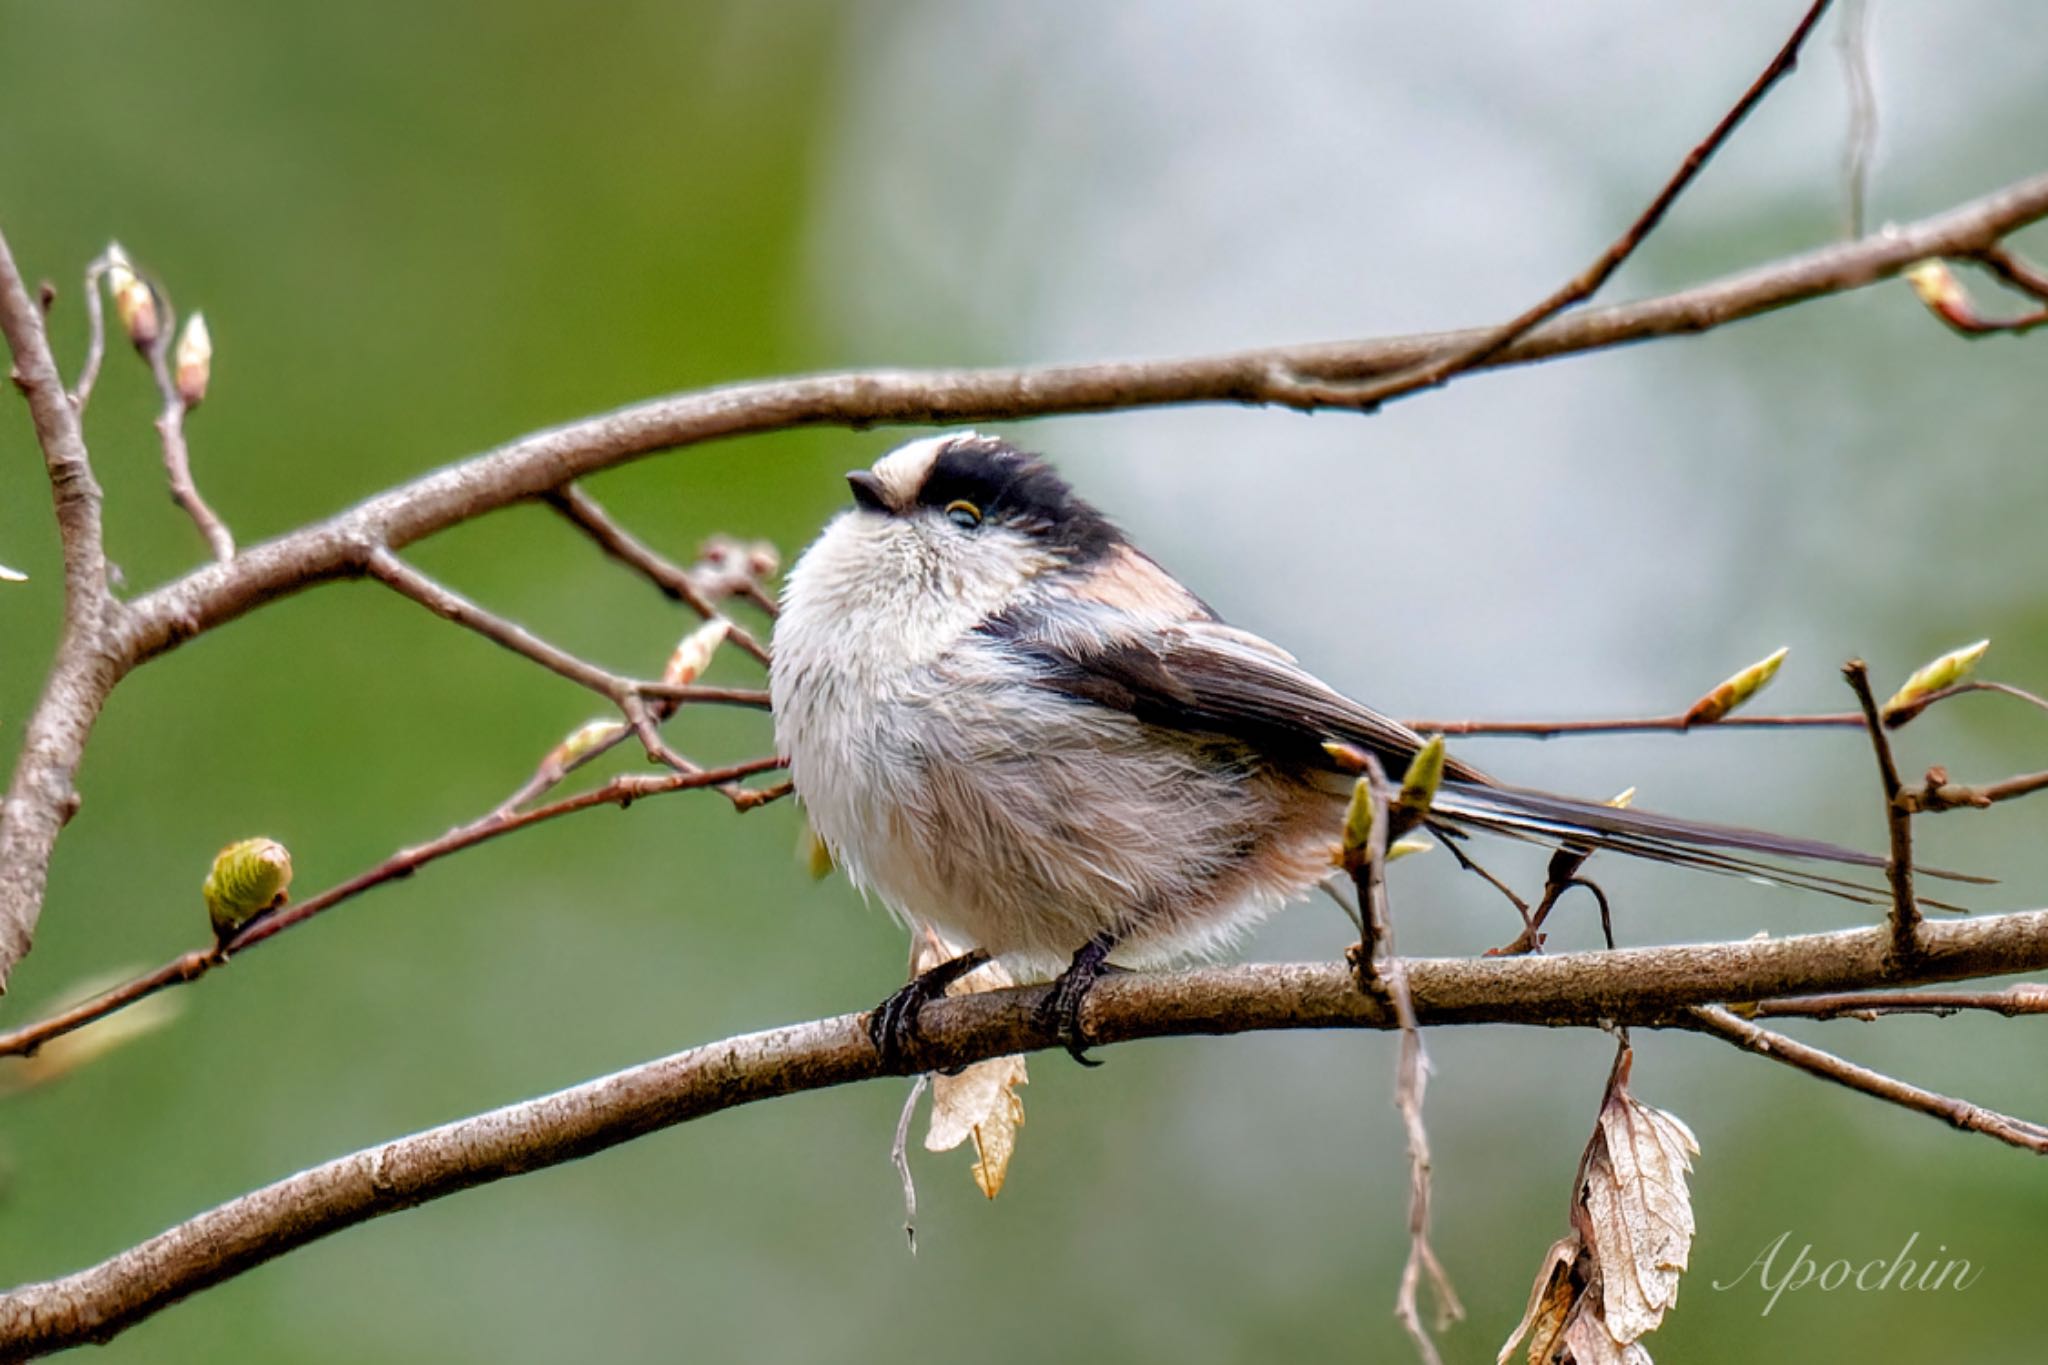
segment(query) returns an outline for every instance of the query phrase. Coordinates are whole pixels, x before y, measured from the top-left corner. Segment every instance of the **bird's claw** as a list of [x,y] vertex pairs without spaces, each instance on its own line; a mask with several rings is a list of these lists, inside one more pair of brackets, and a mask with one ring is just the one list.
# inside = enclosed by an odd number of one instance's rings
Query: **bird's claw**
[[987,953],[976,950],[920,973],[873,1008],[866,1017],[866,1032],[885,1070],[894,1072],[909,1069],[922,1041],[919,1017],[923,1007],[933,1000],[944,997],[952,983],[989,960]]
[[1080,1014],[1087,997],[1099,979],[1111,969],[1105,961],[1111,945],[1098,938],[1078,952],[1069,967],[1056,978],[1034,1012],[1039,1026],[1049,1028],[1074,1060],[1084,1066],[1095,1067],[1102,1064],[1085,1055],[1089,1043],[1081,1023]]

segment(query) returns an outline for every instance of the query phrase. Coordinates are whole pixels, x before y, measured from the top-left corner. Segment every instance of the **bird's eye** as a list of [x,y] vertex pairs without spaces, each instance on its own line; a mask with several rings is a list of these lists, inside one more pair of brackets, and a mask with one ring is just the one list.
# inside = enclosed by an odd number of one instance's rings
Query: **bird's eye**
[[946,505],[945,514],[953,523],[965,529],[973,529],[982,522],[982,512],[974,503],[964,500],[956,500]]

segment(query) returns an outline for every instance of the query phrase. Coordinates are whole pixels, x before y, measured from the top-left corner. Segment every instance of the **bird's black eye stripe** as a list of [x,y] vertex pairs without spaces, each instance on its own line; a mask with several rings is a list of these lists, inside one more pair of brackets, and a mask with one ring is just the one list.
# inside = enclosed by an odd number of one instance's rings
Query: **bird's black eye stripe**
[[955,440],[939,454],[920,489],[917,501],[969,529],[984,522],[1038,538],[1076,564],[1095,558],[1124,541],[1117,529],[1087,502],[1081,499],[1048,463],[1001,441],[984,438]]

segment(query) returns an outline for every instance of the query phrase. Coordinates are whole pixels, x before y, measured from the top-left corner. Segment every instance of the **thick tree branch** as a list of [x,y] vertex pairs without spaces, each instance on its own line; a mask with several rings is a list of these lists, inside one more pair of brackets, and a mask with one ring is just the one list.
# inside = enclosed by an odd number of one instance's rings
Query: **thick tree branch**
[[[109,1337],[181,1299],[338,1230],[488,1182],[590,1155],[653,1131],[743,1104],[885,1075],[859,1015],[846,1015],[719,1042],[339,1158],[219,1206],[95,1267],[0,1295],[0,1359],[15,1359]],[[1783,939],[1512,958],[1416,959],[1403,963],[1417,1019],[1425,1026],[1457,1024],[1700,1026],[1695,1006],[2048,968],[2048,909],[1923,926],[1923,952],[1903,976],[1895,967],[1885,926]],[[1096,1047],[1140,1038],[1302,1028],[1392,1028],[1397,1020],[1386,996],[1361,991],[1349,966],[1328,964],[1246,966],[1167,974],[1140,973],[1104,979],[1084,1006],[1086,1033]],[[937,1000],[922,1014],[923,1066],[962,1066],[996,1056],[1060,1046],[1034,1012],[1044,988],[1020,988]]]
[[9,970],[30,948],[44,892],[50,852],[79,801],[73,781],[91,726],[127,664],[109,646],[109,634],[124,612],[109,592],[101,517],[102,493],[91,468],[78,412],[66,390],[48,342],[41,308],[27,289],[4,238],[0,236],[0,327],[13,357],[10,376],[26,398],[52,490],[64,572],[64,624],[50,672],[30,722],[0,813],[0,993],[4,993]]
[[[371,498],[342,514],[246,550],[231,564],[204,567],[140,599],[127,644],[141,659],[270,600],[351,572],[370,545],[397,549],[470,518],[551,492],[578,478],[660,451],[739,435],[813,425],[943,424],[1200,403],[1279,404],[1315,410],[1295,392],[1300,380],[1353,383],[1408,368],[1481,340],[1488,328],[1382,339],[1251,350],[1204,357],[989,370],[857,372],[738,384],[653,401],[531,435]],[[1666,336],[1690,334],[1889,277],[1931,255],[1977,253],[2048,214],[2048,174],[2042,174],[1938,215],[1850,244],[1833,246],[1661,298],[1574,313],[1541,326],[1486,361],[1485,369],[1517,365]]]

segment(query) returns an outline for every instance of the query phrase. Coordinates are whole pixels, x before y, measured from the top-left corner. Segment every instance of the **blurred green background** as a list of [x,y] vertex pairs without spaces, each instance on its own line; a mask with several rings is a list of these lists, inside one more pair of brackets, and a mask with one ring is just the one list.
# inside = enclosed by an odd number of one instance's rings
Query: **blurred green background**
[[[780,4],[0,4],[0,221],[26,271],[59,283],[59,353],[81,355],[78,272],[114,236],[213,326],[216,382],[190,429],[199,481],[246,544],[531,428],[692,385],[829,366],[1083,359],[1397,331],[1501,318],[1584,264],[1775,49],[1801,6],[1642,5]],[[1790,643],[1774,706],[1839,708],[1838,661],[1864,652],[1885,684],[1930,654],[1989,634],[1993,676],[2048,686],[2048,464],[2039,453],[2042,342],[1955,340],[1894,285],[1691,339],[1470,381],[1371,418],[1205,410],[1038,422],[1006,433],[1048,451],[1198,591],[1348,689],[1407,717],[1668,711],[1742,663]],[[346,1233],[180,1305],[108,1347],[110,1361],[709,1360],[1407,1358],[1389,1312],[1404,1245],[1405,1174],[1385,1037],[1282,1036],[1122,1047],[1098,1073],[1038,1060],[1010,1188],[991,1206],[970,1185],[965,1153],[919,1158],[922,1255],[906,1255],[887,1148],[903,1087],[880,1084],[737,1111]],[[900,934],[840,882],[810,883],[793,857],[799,814],[674,797],[533,830],[374,893],[182,993],[176,1025],[0,1107],[0,1279],[44,1278],[89,1264],[224,1198],[359,1146],[736,1032],[867,1006],[900,979]],[[369,586],[332,586],[265,610],[147,667],[115,695],[92,745],[37,942],[0,1011],[10,1025],[89,974],[161,960],[205,937],[197,886],[217,846],[259,832],[292,845],[302,896],[488,807],[594,705],[574,688]],[[2020,1358],[2038,1351],[2044,1175],[2028,1157],[1694,1038],[1641,1037],[1635,1088],[1698,1131],[1698,1244],[1658,1358]],[[1491,1358],[1556,1235],[1611,1051],[1602,1037],[1489,1028],[1431,1037],[1439,1247],[1471,1309],[1447,1356]],[[1872,10],[1881,122],[1873,219],[1916,217],[2042,168],[2048,10],[1988,1]],[[1596,794],[1634,783],[1646,805],[1880,843],[1868,752],[1854,737],[1736,735],[1467,748],[1509,778]],[[1845,90],[1829,31],[1616,284],[1616,297],[1664,289],[1838,236]],[[773,538],[793,554],[845,496],[837,477],[902,434],[807,432],[658,457],[592,482],[633,528],[680,557],[713,531]],[[417,547],[415,562],[556,640],[627,672],[657,669],[684,622],[544,512],[517,509]],[[117,352],[88,417],[113,552],[134,591],[197,563],[199,540],[163,498],[145,375]],[[2048,1113],[2036,1022],[1913,1019],[1794,1030],[1930,1085],[2038,1117]],[[56,631],[57,557],[27,420],[0,403],[0,559],[34,575],[0,594],[0,716],[17,736]],[[1853,908],[1734,883],[1606,868],[1630,942],[1851,924]],[[1888,1257],[1911,1234],[1983,1269],[1963,1293],[1788,1293],[1768,1317],[1753,1283],[1718,1293],[1782,1232],[1821,1260]],[[2048,721],[2017,706],[1971,698],[1914,727],[1902,757],[1984,778],[2048,764]],[[2000,875],[1982,908],[2042,904],[2041,811],[2023,805],[1930,826],[1927,857]],[[1409,951],[1470,953],[1508,936],[1498,904],[1430,858],[1402,865],[1395,910]],[[1249,957],[1333,957],[1350,938],[1329,906],[1308,905],[1262,929]],[[722,712],[678,722],[677,739],[707,759],[760,751],[766,721]]]

